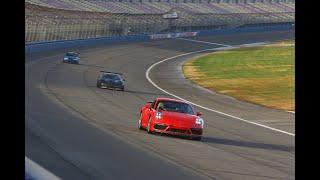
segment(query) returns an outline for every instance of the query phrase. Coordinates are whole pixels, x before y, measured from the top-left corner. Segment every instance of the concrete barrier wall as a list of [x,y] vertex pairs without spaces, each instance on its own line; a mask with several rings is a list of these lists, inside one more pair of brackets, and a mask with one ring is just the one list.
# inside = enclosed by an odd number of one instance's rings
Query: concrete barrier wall
[[[27,43],[25,46],[25,51],[27,54],[34,53],[51,51],[64,49],[71,48],[80,48],[100,45],[109,44],[120,42],[148,41],[153,39],[154,35],[134,35],[132,36],[125,36],[107,37],[87,39],[72,40],[58,41],[45,42],[31,43]],[[244,27],[225,29],[206,30],[202,31],[192,32],[184,32],[187,33],[195,33],[196,36],[204,36],[217,35],[228,34],[243,33],[258,32],[271,31],[294,30],[294,26],[291,24],[279,24],[277,25],[266,25],[260,26]],[[163,34],[165,38],[172,38],[177,37],[180,33],[168,33],[168,36],[165,36],[167,34]],[[162,39],[161,37],[157,39]]]
[[79,48],[101,45],[106,44],[110,44],[120,42],[126,42],[143,41],[147,41],[151,38],[147,35],[135,35],[133,36],[127,36],[109,37],[95,38],[87,39],[71,40],[57,41],[43,42],[33,43],[29,43],[25,45],[25,52],[28,53],[36,53],[41,52],[52,51],[61,49],[72,48],[74,47]]
[[38,164],[26,157],[25,158],[25,180],[61,180],[61,179],[50,172]]
[[203,31],[199,31],[198,36],[202,36],[219,35],[225,34],[244,33],[260,32],[269,31],[279,31],[290,30],[294,30],[295,27],[290,23],[291,24],[286,24],[268,25],[256,26],[248,27],[244,27],[225,29],[220,29]]

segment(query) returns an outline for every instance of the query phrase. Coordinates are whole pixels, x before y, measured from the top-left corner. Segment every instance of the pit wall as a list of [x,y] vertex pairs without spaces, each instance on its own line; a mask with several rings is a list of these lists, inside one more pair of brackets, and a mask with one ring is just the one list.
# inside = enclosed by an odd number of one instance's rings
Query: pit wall
[[262,32],[273,31],[277,31],[294,30],[295,26],[291,23],[287,23],[283,24],[267,25],[239,27],[237,28],[223,29],[207,30],[190,32],[176,33],[155,34],[149,35],[135,35],[127,36],[107,37],[84,39],[73,40],[55,41],[45,42],[29,43],[25,44],[25,53],[27,54],[44,52],[48,52],[58,50],[73,48],[82,48],[86,47],[102,45],[111,44],[122,42],[138,42],[156,40],[163,39],[167,39],[181,37],[209,36],[216,35],[221,35],[243,33]]

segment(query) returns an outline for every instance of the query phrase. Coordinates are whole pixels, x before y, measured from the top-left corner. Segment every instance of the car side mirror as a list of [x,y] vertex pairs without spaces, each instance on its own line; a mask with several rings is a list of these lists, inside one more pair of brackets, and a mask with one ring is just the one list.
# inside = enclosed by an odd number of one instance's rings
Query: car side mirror
[[196,116],[201,116],[203,114],[200,112],[196,112]]
[[164,108],[162,107],[157,108],[160,110],[164,110]]

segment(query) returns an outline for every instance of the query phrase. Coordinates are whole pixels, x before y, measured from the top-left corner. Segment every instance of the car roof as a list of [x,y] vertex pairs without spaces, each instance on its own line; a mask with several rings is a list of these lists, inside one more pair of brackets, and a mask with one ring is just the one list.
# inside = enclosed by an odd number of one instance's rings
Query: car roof
[[178,99],[166,98],[160,97],[155,99],[158,101],[160,100],[161,101],[168,101],[179,102],[188,104],[190,104],[186,102]]

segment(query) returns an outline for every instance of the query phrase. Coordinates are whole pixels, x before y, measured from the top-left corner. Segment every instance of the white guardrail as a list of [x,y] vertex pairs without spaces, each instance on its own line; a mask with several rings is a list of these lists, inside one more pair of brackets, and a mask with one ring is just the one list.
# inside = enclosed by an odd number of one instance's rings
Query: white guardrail
[[61,180],[61,179],[53,174],[36,163],[29,159],[30,158],[25,157],[25,180]]

